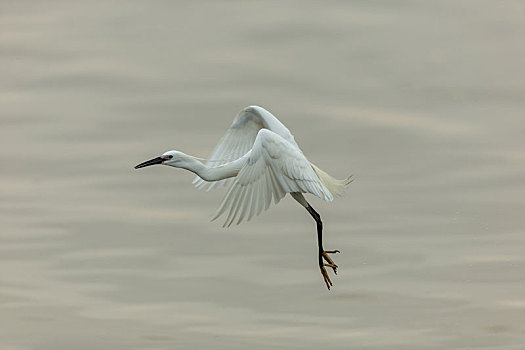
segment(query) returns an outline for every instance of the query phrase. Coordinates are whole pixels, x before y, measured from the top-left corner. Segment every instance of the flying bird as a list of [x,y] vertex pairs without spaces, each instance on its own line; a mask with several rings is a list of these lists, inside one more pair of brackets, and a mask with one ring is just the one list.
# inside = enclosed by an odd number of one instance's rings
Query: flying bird
[[316,220],[318,243],[318,264],[325,283],[328,289],[333,285],[325,267],[331,268],[337,275],[337,266],[329,255],[340,252],[336,250],[324,250],[322,239],[323,224],[320,216],[306,200],[302,193],[312,194],[326,201],[332,201],[334,197],[342,194],[343,190],[352,180],[350,176],[344,180],[337,180],[310,162],[300,149],[290,131],[270,112],[259,106],[249,106],[242,110],[214,149],[210,158],[204,164],[200,159],[175,150],[167,151],[159,157],[144,162],[136,166],[135,169],[160,164],[188,170],[196,174],[193,183],[198,189],[225,186],[230,188],[212,220],[216,219],[226,212],[226,219],[223,226],[228,227],[233,223],[240,224],[244,219],[249,220],[254,216],[269,208],[272,199],[276,205],[288,192]]

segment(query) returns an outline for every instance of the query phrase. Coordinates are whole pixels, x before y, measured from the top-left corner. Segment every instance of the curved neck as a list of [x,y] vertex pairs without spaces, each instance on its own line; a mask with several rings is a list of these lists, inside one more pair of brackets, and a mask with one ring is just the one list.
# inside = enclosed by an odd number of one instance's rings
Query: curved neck
[[184,161],[176,165],[166,164],[176,167],[188,170],[194,173],[201,178],[206,181],[210,182],[217,181],[228,178],[236,176],[242,167],[244,161],[244,157],[232,162],[222,165],[214,167],[210,167],[204,164],[196,158],[188,155],[186,155]]

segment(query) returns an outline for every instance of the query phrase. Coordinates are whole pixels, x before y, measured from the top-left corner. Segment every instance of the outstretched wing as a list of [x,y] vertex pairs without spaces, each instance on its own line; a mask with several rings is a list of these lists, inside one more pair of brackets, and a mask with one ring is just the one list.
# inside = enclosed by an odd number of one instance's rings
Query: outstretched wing
[[[216,146],[206,165],[212,167],[218,166],[238,159],[251,150],[259,130],[264,127],[260,118],[251,113],[247,113],[243,110],[234,121],[229,129]],[[211,183],[205,181],[198,177],[193,180],[193,184],[200,190],[208,185],[207,191],[217,186],[218,187],[224,185],[229,186],[233,182],[233,178],[218,181]]]
[[329,202],[333,200],[333,196],[320,179],[305,156],[298,147],[277,134],[267,129],[261,129],[258,133],[250,153],[246,155],[245,165],[241,169],[212,220],[217,218],[228,210],[228,216],[223,226],[230,226],[235,220],[238,225],[246,216],[249,221],[253,215],[259,215],[263,209],[267,210],[273,198],[276,205],[287,193],[294,192],[310,193]]

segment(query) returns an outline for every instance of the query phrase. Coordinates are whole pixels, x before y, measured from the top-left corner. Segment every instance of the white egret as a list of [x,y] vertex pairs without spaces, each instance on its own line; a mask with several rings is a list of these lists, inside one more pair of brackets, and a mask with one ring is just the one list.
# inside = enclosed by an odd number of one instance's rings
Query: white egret
[[320,216],[304,198],[303,193],[310,193],[326,201],[333,201],[351,181],[351,176],[344,180],[337,180],[309,162],[298,146],[289,130],[274,116],[262,107],[248,106],[240,112],[226,133],[215,148],[209,160],[204,165],[199,159],[175,150],[166,152],[160,156],[137,165],[135,169],[158,164],[189,170],[197,175],[193,183],[200,189],[207,186],[207,190],[223,185],[230,187],[212,221],[228,211],[224,226],[229,226],[235,221],[237,225],[244,219],[250,220],[254,215],[259,215],[263,209],[267,210],[273,198],[275,205],[288,193],[309,212],[316,222],[318,239],[318,263],[326,286],[330,289],[332,283],[325,267],[330,267],[337,274],[337,266],[328,254],[338,253],[338,250],[324,250],[322,242],[322,222]]

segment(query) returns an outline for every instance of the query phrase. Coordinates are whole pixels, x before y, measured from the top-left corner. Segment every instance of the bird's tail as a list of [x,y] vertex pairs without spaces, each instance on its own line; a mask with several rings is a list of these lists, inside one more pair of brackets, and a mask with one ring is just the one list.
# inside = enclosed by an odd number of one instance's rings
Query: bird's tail
[[313,169],[319,178],[328,190],[336,197],[342,196],[346,187],[353,181],[353,175],[348,176],[346,179],[340,180],[336,179],[322,170],[316,166],[314,164],[310,163]]

